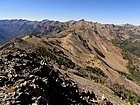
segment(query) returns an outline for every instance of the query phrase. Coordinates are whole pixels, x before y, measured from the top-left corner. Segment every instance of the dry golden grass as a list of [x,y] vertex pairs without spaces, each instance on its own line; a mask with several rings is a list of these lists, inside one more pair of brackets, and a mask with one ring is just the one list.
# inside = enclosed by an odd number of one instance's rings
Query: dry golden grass
[[8,87],[6,90],[7,93],[11,93],[15,91],[14,87]]

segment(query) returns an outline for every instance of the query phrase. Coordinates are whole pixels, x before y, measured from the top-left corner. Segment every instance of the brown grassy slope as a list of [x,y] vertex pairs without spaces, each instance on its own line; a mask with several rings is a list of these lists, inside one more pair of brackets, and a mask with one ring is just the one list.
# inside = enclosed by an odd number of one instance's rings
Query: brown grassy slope
[[[56,35],[52,38],[45,37],[41,39],[34,36],[31,38],[22,38],[27,41],[29,41],[28,42],[38,46],[42,45],[46,47],[47,47],[43,41],[49,42],[52,45],[62,50],[63,50],[64,53],[69,56],[70,59],[78,65],[82,67],[91,66],[96,67],[94,66],[101,68],[101,69],[109,78],[113,83],[119,83],[120,85],[124,85],[126,88],[134,91],[139,94],[140,90],[140,86],[139,86],[135,83],[122,76],[117,72],[115,71],[117,70],[128,73],[129,75],[129,72],[126,67],[128,62],[127,60],[123,59],[121,52],[121,49],[118,48],[114,46],[111,42],[111,41],[117,34],[111,30],[113,34],[109,34],[112,33],[100,24],[96,23],[93,23],[95,24],[89,22],[83,21],[75,22],[77,21],[71,21],[64,24],[70,25],[68,30],[65,30]],[[101,57],[95,50],[96,49],[97,49],[106,57]]]
[[[131,81],[123,77],[117,72],[114,69],[115,66],[110,65],[109,63],[104,63],[109,60],[111,63],[111,59],[108,56],[112,57],[112,59],[116,60],[117,63],[123,67],[118,61],[120,60],[118,58],[122,59],[121,56],[117,55],[117,53],[114,53],[118,56],[117,60],[115,57],[117,57],[112,55],[112,56],[105,53],[106,51],[103,49],[99,47],[99,50],[100,48],[103,53],[104,51],[105,57],[105,58],[100,57],[94,50],[92,51],[88,51],[86,48],[79,44],[76,43],[78,43],[78,39],[77,41],[76,39],[74,45],[71,41],[73,40],[71,39],[64,39],[67,38],[72,38],[76,37],[76,35],[72,37],[72,35],[71,33],[66,36],[67,37],[61,38],[53,38],[47,39],[48,43],[50,41],[54,41],[58,40],[62,42],[61,43],[58,47],[58,45],[54,45],[56,46],[62,50],[63,50],[65,54],[69,56],[76,64],[81,66],[84,67],[88,66],[88,65],[92,66],[96,66],[100,68],[108,75],[109,79],[115,83],[115,82],[121,84],[121,85],[125,85],[127,89],[129,89],[133,90],[138,93],[140,90],[139,86]],[[21,38],[23,39],[30,43],[34,44],[36,46],[43,46],[47,48],[48,46],[40,38],[33,36],[32,38],[28,37]],[[115,48],[112,44],[112,47],[109,48],[114,48],[113,51],[115,52],[115,51],[119,53],[119,50],[115,49]],[[76,51],[76,54],[74,51],[77,50],[81,51],[79,52]],[[93,62],[91,63],[87,63],[87,61]],[[93,41],[94,39],[92,40],[91,38],[89,39]],[[109,44],[107,43],[109,45],[111,46],[110,42]],[[95,46],[98,48],[98,45]],[[105,45],[108,47],[110,46]],[[102,47],[104,45],[103,43]],[[96,43],[98,42],[97,40]],[[74,50],[69,50],[72,49]],[[125,64],[124,67],[125,69]],[[119,70],[121,70],[120,68]],[[80,40],[79,41],[80,43]]]

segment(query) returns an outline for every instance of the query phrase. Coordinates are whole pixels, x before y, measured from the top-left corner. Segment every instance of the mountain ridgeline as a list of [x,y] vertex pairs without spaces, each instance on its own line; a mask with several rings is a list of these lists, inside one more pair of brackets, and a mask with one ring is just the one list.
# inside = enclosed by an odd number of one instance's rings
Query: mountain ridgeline
[[4,20],[0,21],[0,36],[1,44],[6,43],[0,47],[0,103],[3,105],[8,104],[13,105],[15,104],[28,105],[32,104],[37,105],[57,105],[55,104],[68,105],[72,104],[75,105],[135,105],[140,104],[140,27],[128,24],[121,25],[93,23],[82,19],[78,21],[72,20],[66,22],[62,22],[45,20],[38,22],[39,21],[16,20]]

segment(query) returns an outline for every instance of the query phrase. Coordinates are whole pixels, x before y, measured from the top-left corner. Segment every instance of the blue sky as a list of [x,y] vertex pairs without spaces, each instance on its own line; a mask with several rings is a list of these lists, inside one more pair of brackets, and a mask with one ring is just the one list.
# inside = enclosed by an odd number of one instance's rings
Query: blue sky
[[66,21],[74,19],[75,20],[85,19],[86,20],[95,22],[106,23],[123,24],[128,23],[138,25],[140,25],[140,0],[0,0],[0,19],[19,19],[40,20],[46,19],[62,21]]

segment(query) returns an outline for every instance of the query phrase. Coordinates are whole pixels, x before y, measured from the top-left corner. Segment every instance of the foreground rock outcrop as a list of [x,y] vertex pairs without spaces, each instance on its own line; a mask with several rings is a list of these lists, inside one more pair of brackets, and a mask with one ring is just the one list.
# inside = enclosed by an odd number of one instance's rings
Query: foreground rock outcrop
[[[85,90],[80,89],[75,82],[71,80],[67,74],[63,74],[58,70],[49,65],[47,61],[36,53],[28,52],[27,51],[16,48],[10,48],[5,50],[1,50],[0,55],[1,53],[0,62],[0,101],[1,105],[48,105],[46,104],[53,105],[61,105],[78,104],[82,105],[95,104],[93,103],[98,104],[96,95],[93,91],[89,91],[85,92]],[[112,103],[108,101],[105,97],[102,101],[103,104],[108,105],[112,105]]]

